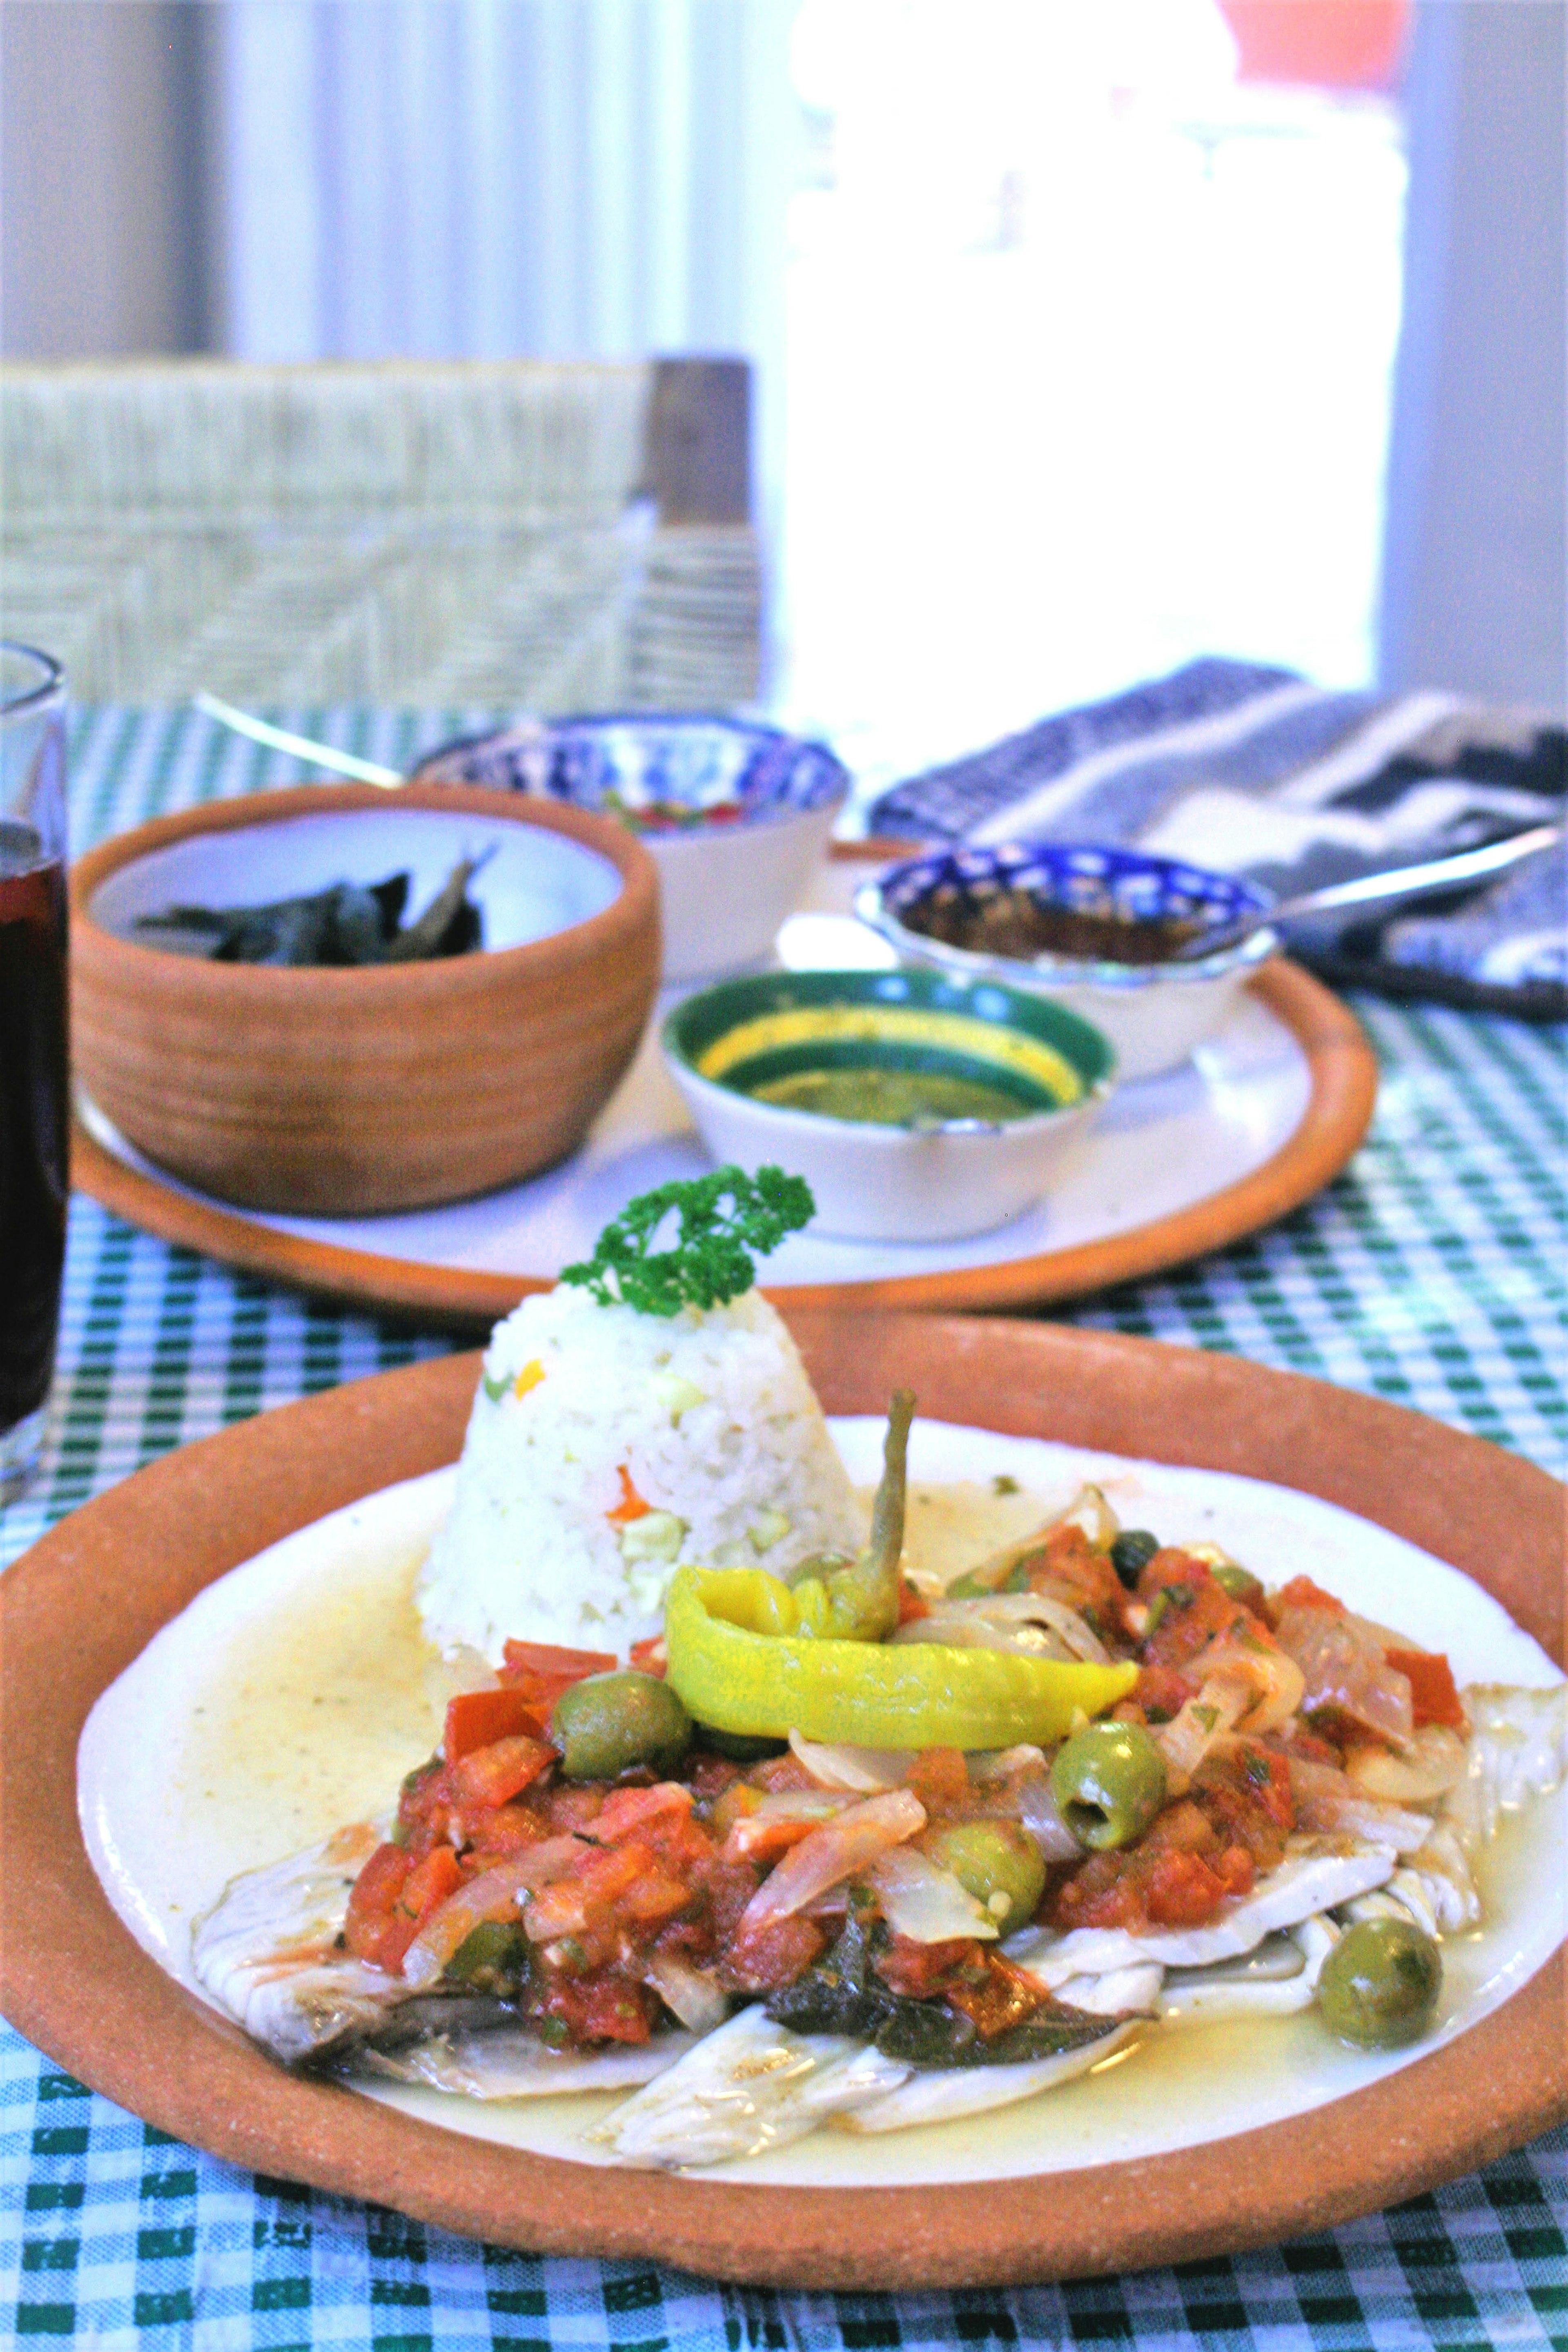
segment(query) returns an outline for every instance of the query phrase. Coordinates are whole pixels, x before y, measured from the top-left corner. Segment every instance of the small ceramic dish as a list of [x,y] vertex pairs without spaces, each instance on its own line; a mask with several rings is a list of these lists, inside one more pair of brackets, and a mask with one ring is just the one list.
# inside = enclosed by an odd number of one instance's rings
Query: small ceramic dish
[[989,979],[1063,1005],[1103,1031],[1113,1045],[1123,1082],[1152,1076],[1179,1066],[1221,1024],[1243,985],[1278,949],[1278,936],[1267,927],[1213,956],[1193,962],[1127,962],[1043,953],[1031,959],[971,950],[927,935],[919,926],[925,914],[977,909],[1002,892],[1024,893],[1037,905],[1130,922],[1178,921],[1228,922],[1246,913],[1268,916],[1268,896],[1239,879],[1125,848],[1024,842],[986,846],[961,845],[931,851],[892,867],[858,891],[854,911],[894,947],[901,958],[970,981]]
[[525,792],[549,801],[615,816],[643,839],[659,872],[665,942],[663,977],[667,982],[692,981],[745,968],[767,957],[780,926],[803,898],[849,789],[848,772],[826,747],[760,725],[721,717],[633,714],[541,722],[445,746],[426,757],[414,772],[415,781],[457,782]]
[[[102,844],[71,873],[72,1044],[76,1074],[92,1102],[145,1155],[202,1191],[248,1208],[344,1216],[426,1207],[496,1189],[558,1160],[576,1146],[633,1058],[658,991],[659,944],[657,874],[642,844],[608,818],[483,791],[412,785],[395,793],[347,784],[271,792],[166,816]],[[460,859],[484,857],[468,887],[483,923],[479,950],[431,961],[305,970],[216,961],[149,943],[135,920],[177,905],[251,906],[407,870],[411,908],[426,906]]]
[[[710,1152],[752,1170],[771,1160],[808,1179],[817,1203],[816,1231],[837,1237],[887,1241],[949,1239],[988,1231],[1032,1206],[1046,1192],[1054,1170],[1110,1090],[1115,1059],[1103,1035],[1069,1011],[1008,987],[956,982],[929,970],[783,973],[738,978],[690,996],[665,1021],[661,1042],[668,1067]],[[937,1094],[990,1099],[992,1116],[898,1115],[888,1092],[934,1088]],[[871,1118],[853,1118],[804,1107],[826,1081],[830,1097],[862,1083],[876,1105]]]

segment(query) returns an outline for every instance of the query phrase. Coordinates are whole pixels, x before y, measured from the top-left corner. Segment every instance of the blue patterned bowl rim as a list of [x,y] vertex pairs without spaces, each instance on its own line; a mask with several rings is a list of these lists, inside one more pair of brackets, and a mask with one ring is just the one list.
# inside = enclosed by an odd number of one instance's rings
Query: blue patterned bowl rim
[[[531,792],[583,808],[602,809],[612,791],[619,795],[626,814],[658,801],[701,813],[719,806],[739,810],[725,824],[774,822],[841,805],[850,789],[850,774],[828,746],[770,726],[712,713],[589,713],[544,721],[541,731],[499,730],[450,741],[421,756],[420,772],[440,762],[451,782]],[[652,839],[688,837],[700,827],[679,828]]]
[[1023,840],[1013,844],[943,845],[895,866],[858,895],[857,909],[907,955],[968,972],[983,971],[1000,979],[1034,970],[1122,988],[1212,980],[1241,965],[1262,961],[1278,942],[1267,928],[1206,959],[1181,964],[1131,965],[1046,953],[1026,961],[955,948],[909,929],[906,917],[940,890],[981,899],[1002,888],[1025,889],[1042,903],[1144,919],[1199,918],[1218,924],[1250,913],[1265,919],[1273,901],[1265,889],[1237,877],[1117,845],[1064,844]]

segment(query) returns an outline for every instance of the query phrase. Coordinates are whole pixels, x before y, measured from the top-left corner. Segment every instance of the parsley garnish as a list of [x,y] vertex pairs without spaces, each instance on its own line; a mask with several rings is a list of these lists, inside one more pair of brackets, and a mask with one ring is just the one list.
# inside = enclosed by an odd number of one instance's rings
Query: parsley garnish
[[[644,1313],[671,1318],[686,1306],[706,1308],[729,1301],[752,1286],[755,1257],[770,1254],[788,1234],[805,1226],[816,1211],[807,1181],[771,1165],[759,1168],[754,1180],[731,1164],[700,1179],[672,1181],[636,1198],[601,1231],[591,1259],[563,1268],[562,1281],[588,1288],[602,1306],[623,1302]],[[674,1247],[656,1252],[650,1246],[668,1218],[674,1216],[679,1233]]]

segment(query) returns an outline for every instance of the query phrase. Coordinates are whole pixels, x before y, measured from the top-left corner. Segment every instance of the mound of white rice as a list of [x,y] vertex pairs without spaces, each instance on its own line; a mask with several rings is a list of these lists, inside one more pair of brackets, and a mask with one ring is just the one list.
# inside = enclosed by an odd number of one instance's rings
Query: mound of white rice
[[849,1484],[792,1339],[775,1311],[754,1291],[706,1313],[688,1307],[670,1319],[598,1303],[587,1290],[563,1286],[527,1298],[493,1333],[465,1441],[453,1507],[421,1574],[416,1598],[427,1635],[446,1653],[466,1644],[497,1664],[508,1637],[626,1652],[661,1628],[665,1592],[678,1563],[759,1565],[780,1574],[822,1549],[855,1549],[862,1537]]

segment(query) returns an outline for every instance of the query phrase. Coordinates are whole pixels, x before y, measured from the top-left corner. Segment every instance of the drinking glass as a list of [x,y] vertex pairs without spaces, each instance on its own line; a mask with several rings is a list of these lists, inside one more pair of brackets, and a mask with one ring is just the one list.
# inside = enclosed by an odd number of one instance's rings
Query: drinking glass
[[68,1118],[65,686],[61,669],[47,655],[0,639],[0,1504],[19,1496],[37,1470],[55,1351],[66,1232]]

